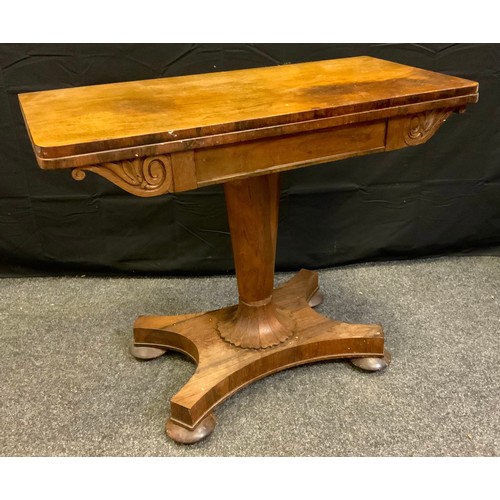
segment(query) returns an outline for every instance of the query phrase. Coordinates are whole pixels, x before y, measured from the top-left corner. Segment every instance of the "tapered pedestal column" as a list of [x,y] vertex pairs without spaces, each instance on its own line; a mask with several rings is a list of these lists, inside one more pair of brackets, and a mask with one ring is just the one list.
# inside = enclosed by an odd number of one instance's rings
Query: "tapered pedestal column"
[[277,345],[287,339],[294,333],[296,326],[295,321],[290,312],[278,306],[273,298],[273,289],[279,202],[279,174],[273,174],[228,183],[224,186],[239,295],[239,304],[235,311],[228,314],[219,322],[218,329],[223,339],[238,347],[259,349]]
[[329,319],[315,312],[312,307],[321,304],[322,296],[319,290],[317,273],[303,270],[281,288],[273,289],[279,198],[278,173],[230,182],[225,185],[225,192],[239,294],[238,305],[204,313],[179,316],[142,316],[135,321],[132,354],[141,359],[152,359],[171,349],[185,353],[198,364],[196,372],[183,388],[171,399],[171,416],[166,425],[167,434],[178,442],[193,443],[209,435],[215,427],[214,408],[224,400],[249,383],[281,370],[313,361],[340,358],[363,358],[377,361],[364,363],[372,370],[385,368],[389,359],[384,352],[384,337],[381,325],[355,325]]

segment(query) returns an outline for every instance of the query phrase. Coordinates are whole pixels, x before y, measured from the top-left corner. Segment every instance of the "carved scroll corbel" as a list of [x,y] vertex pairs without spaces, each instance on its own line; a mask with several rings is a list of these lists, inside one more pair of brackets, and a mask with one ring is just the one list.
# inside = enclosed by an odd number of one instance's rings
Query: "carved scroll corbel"
[[387,129],[386,150],[392,150],[415,145],[423,144],[433,136],[453,111],[453,109],[447,108],[421,112],[408,115],[395,117],[388,120]]
[[406,118],[404,129],[404,140],[407,145],[417,145],[425,142],[435,134],[435,133],[446,120],[448,118],[452,111],[451,109],[441,109],[439,110],[434,110],[411,115]]
[[157,155],[113,162],[108,162],[96,165],[76,168],[72,169],[72,177],[76,180],[80,181],[84,179],[87,171],[93,172],[103,177],[131,194],[142,197],[149,197],[161,195],[173,191],[173,179],[171,161],[169,155]]

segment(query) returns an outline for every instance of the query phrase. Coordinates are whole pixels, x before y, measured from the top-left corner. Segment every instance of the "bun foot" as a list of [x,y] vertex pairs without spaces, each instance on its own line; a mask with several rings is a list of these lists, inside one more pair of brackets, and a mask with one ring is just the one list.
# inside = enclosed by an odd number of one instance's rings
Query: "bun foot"
[[140,360],[149,360],[157,358],[166,353],[166,349],[162,349],[153,347],[141,346],[136,346],[133,342],[130,346],[129,350],[132,356]]
[[363,370],[368,371],[380,371],[385,369],[390,364],[391,360],[391,353],[386,349],[383,357],[367,357],[351,358],[350,360],[353,365]]
[[209,436],[213,431],[216,424],[216,420],[213,414],[209,414],[206,418],[199,423],[194,429],[190,430],[181,426],[171,419],[166,422],[166,433],[171,439],[179,443],[186,444],[193,444]]
[[321,289],[318,288],[315,293],[311,296],[307,304],[311,307],[315,307],[321,304],[324,300],[324,295]]

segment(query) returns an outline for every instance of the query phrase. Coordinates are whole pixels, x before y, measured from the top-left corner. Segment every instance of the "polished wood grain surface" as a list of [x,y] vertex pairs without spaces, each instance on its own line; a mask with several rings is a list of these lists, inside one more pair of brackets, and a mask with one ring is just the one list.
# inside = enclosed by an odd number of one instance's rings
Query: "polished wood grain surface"
[[[361,55],[358,57],[216,73],[108,84],[20,94],[19,98],[36,154],[41,158],[57,158],[120,148],[170,142],[332,117],[409,104],[476,94],[479,86],[475,82]],[[183,147],[189,148],[189,141]]]
[[171,400],[171,415],[165,427],[170,438],[182,443],[193,443],[208,436],[215,428],[214,408],[245,385],[280,370],[314,361],[344,357],[355,359],[354,365],[370,372],[384,369],[390,361],[381,326],[351,324],[324,317],[311,309],[322,302],[317,274],[303,270],[283,287],[273,289],[278,220],[279,172],[334,160],[419,145],[430,139],[451,115],[477,100],[478,83],[368,57],[353,58],[256,69],[42,92],[20,95],[20,101],[39,165],[43,168],[71,168],[74,179],[83,180],[88,172],[94,172],[134,195],[148,197],[194,189],[223,182],[239,293],[239,303],[216,311],[178,316],[140,316],[135,323],[132,354],[139,359],[155,359],[171,349],[188,354],[198,365],[194,376]]

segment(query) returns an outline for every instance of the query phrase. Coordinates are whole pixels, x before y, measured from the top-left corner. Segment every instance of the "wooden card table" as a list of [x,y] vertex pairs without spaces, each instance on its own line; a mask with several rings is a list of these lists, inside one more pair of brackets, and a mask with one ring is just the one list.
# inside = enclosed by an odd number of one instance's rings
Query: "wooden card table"
[[138,359],[153,359],[171,349],[187,354],[198,364],[194,375],[171,400],[171,415],[166,425],[167,434],[177,442],[193,443],[209,435],[215,427],[214,407],[240,389],[254,381],[281,370],[313,361],[349,357],[359,368],[376,371],[385,368],[389,362],[382,327],[374,324],[350,324],[324,317],[312,309],[322,301],[317,272],[302,270],[283,286],[273,289],[279,198],[279,172],[365,154],[388,151],[425,143],[454,111],[463,111],[467,104],[478,101],[478,83],[369,57],[350,58],[198,75],[156,79],[20,94],[20,103],[39,167],[46,169],[72,169],[73,179],[83,180],[88,172],[96,173],[136,196],[149,197],[190,190],[218,183],[224,186],[239,295],[238,304],[214,311],[176,316],[141,316],[135,321],[132,354]]

